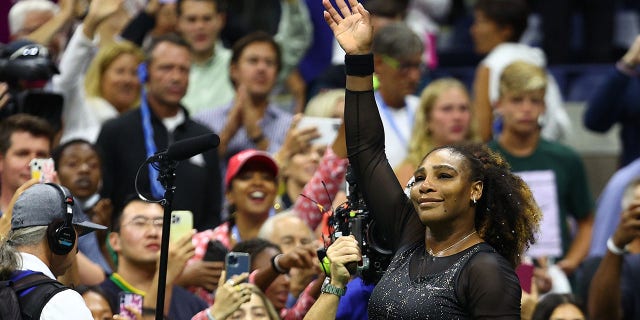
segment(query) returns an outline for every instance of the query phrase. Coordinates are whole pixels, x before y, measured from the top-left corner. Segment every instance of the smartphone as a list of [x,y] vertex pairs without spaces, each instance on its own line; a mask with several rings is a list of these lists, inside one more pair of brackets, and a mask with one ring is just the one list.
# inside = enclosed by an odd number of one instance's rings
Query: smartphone
[[119,292],[119,306],[120,310],[119,314],[127,319],[138,319],[133,312],[129,311],[126,307],[128,307],[136,311],[141,314],[143,307],[143,297],[138,294],[127,292]]
[[239,275],[243,273],[250,273],[250,256],[248,253],[240,252],[232,252],[227,253],[225,260],[225,265],[226,275],[227,279],[231,279],[235,275]]
[[171,213],[170,236],[170,242],[174,243],[185,235],[191,232],[193,228],[193,212],[186,210],[175,210]]
[[32,179],[36,179],[40,182],[51,182],[53,178],[55,170],[54,160],[51,158],[35,158],[30,161],[29,166],[30,166],[31,174]]
[[521,263],[523,264],[518,265],[516,269],[516,273],[520,282],[522,290],[528,293],[531,293],[531,287],[533,278],[534,268],[534,264]]
[[210,240],[207,246],[207,248],[203,258],[204,261],[221,261],[219,262],[225,261],[225,257],[228,252],[227,248],[219,241],[215,240]]
[[338,130],[343,120],[339,118],[319,117],[312,117],[304,116],[300,121],[297,126],[299,128],[316,127],[321,136],[313,140],[312,139],[313,144],[329,145],[333,143],[337,135]]

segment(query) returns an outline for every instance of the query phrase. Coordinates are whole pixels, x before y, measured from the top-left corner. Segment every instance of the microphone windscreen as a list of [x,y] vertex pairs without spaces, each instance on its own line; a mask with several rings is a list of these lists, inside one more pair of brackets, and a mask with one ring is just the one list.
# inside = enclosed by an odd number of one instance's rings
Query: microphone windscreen
[[215,133],[211,133],[178,141],[168,147],[166,155],[168,159],[176,161],[184,160],[218,146],[220,142],[219,138]]

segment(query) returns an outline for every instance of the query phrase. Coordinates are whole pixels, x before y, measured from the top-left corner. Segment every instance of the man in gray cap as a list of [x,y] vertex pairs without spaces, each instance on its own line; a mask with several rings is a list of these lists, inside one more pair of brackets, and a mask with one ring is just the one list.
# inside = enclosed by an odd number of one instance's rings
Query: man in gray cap
[[[25,190],[18,198],[13,207],[10,233],[0,244],[0,280],[11,279],[35,272],[41,273],[54,280],[68,270],[76,258],[78,236],[96,230],[103,230],[107,227],[90,222],[73,201],[72,197],[67,188],[54,184],[36,184]],[[36,310],[33,319],[92,319],[91,313],[86,306],[82,297],[73,290],[66,290],[58,283],[51,284],[62,288],[47,301],[40,310]]]

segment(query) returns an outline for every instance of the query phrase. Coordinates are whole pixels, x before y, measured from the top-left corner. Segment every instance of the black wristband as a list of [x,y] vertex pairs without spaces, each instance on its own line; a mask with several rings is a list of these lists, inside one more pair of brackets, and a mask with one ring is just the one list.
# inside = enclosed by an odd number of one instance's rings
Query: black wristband
[[279,254],[272,257],[271,262],[273,270],[280,274],[285,274],[289,271],[282,268],[279,266],[277,261],[280,256],[282,256],[282,254]]
[[369,53],[370,54],[358,55],[345,55],[345,71],[346,75],[351,76],[358,76],[362,77],[371,75],[374,71],[373,54]]

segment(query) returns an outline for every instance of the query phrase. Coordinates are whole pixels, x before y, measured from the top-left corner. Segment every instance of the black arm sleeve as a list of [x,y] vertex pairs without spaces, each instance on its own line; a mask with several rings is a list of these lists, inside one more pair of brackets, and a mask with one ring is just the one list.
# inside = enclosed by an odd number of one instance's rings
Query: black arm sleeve
[[155,17],[147,14],[143,9],[138,15],[131,20],[123,30],[121,34],[121,37],[134,43],[141,47],[143,43],[145,37],[151,29],[152,30],[155,26]]
[[507,260],[497,253],[478,252],[469,262],[462,271],[458,280],[456,290],[462,305],[466,305],[473,319],[520,319],[521,288],[516,273]]
[[376,232],[383,233],[386,239],[390,239],[394,251],[406,243],[412,243],[424,238],[424,227],[420,222],[387,160],[384,148],[384,130],[377,108],[373,91],[358,92],[346,90],[345,107],[346,140],[349,159],[351,165],[363,197],[379,228]]

